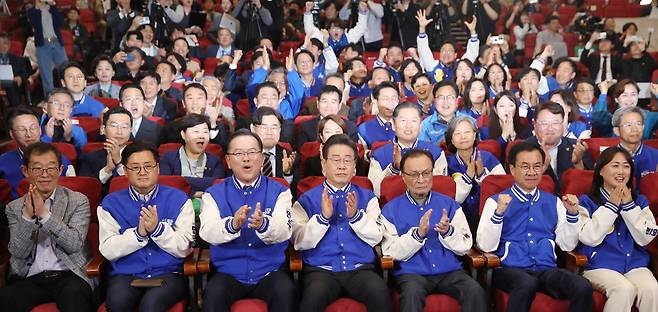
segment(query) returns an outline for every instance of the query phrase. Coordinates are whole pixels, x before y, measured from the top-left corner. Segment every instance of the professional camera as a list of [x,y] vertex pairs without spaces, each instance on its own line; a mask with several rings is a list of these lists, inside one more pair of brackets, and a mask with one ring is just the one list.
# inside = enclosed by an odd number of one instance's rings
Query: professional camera
[[579,33],[582,35],[587,35],[594,32],[599,32],[603,31],[603,21],[600,17],[594,16],[584,15],[576,19],[574,23],[574,31]]

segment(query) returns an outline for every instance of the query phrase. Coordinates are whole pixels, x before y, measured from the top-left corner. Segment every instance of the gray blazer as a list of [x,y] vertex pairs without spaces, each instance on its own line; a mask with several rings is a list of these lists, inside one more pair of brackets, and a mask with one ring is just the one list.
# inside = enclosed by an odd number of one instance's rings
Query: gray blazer
[[[68,189],[64,187],[57,187],[54,199],[55,201],[51,207],[51,216],[42,226],[40,230],[46,232],[54,242],[53,247],[56,255],[66,267],[87,282],[93,288],[95,283],[86,275],[86,266],[91,258],[86,242],[86,238],[90,217],[89,201],[85,195]],[[22,215],[26,195],[9,203],[6,209],[6,213],[10,232],[9,251],[11,255],[10,262],[10,275],[14,275],[22,278],[27,276],[29,269],[29,264],[34,257],[35,243],[32,237],[36,236],[38,227],[34,222],[25,220]]]

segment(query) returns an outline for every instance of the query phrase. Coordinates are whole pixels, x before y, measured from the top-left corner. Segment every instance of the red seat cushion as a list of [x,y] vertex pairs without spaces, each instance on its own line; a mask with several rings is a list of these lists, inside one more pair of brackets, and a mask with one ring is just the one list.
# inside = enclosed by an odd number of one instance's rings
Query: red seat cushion
[[242,299],[244,300],[239,300],[233,303],[231,307],[231,312],[267,312],[268,310],[267,304],[265,301],[258,299]]
[[325,312],[367,312],[366,306],[364,304],[357,301],[353,299],[347,298],[340,298],[334,302],[326,308]]
[[[461,306],[457,300],[447,295],[443,294],[431,294],[426,297],[425,304],[424,312],[457,312],[461,311]],[[399,299],[400,295],[397,291],[393,291],[392,298],[394,311],[401,311],[399,305]]]

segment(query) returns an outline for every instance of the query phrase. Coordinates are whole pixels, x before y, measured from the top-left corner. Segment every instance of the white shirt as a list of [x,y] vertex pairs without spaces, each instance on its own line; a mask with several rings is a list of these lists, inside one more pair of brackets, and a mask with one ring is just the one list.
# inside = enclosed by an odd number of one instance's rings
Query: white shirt
[[[99,173],[99,179],[102,184],[104,184],[113,176],[112,172],[108,173],[104,170],[100,170]],[[116,166],[116,170],[120,177],[125,175],[125,169],[122,163],[120,163]],[[125,146],[120,149],[120,154],[122,153],[126,146]],[[108,157],[112,157],[109,155],[108,153]]]
[[140,119],[133,119],[132,129],[131,130],[131,134],[133,138],[137,136],[136,135],[138,131],[142,121],[143,117],[138,118]]
[[[29,277],[40,273],[44,271],[63,271],[68,269],[57,257],[52,246],[53,243],[49,235],[44,231],[38,230],[38,241],[36,249],[36,253],[33,264],[30,266],[27,277]],[[51,215],[50,212],[56,191],[53,191],[50,197],[45,200],[44,205],[49,211],[48,215],[42,218],[40,222],[42,223],[47,222]],[[28,219],[24,217],[23,218],[31,222],[36,222],[36,220]]]

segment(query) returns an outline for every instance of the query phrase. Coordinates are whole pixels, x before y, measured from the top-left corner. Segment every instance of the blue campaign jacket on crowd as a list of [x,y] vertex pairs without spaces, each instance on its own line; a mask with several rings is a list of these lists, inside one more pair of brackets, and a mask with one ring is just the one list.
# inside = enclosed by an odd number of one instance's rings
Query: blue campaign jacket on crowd
[[[444,121],[439,115],[438,111],[435,111],[433,114],[426,118],[421,124],[420,134],[418,139],[424,141],[428,141],[434,144],[438,145],[443,140],[446,133],[448,129],[448,123]],[[461,112],[455,112],[455,117],[458,116],[466,115]]]
[[[71,143],[76,149],[78,153],[81,153],[83,146],[88,142],[86,133],[83,128],[78,125],[74,124],[72,126],[72,142],[64,142],[67,143]],[[41,118],[41,124],[42,132],[41,141],[47,143],[60,142],[58,141],[53,141],[53,138],[47,135],[45,129],[48,121],[48,117],[45,113]]]
[[[434,209],[429,221],[430,224],[439,224],[442,216],[442,210],[446,208],[449,220],[453,220],[455,214],[461,207],[451,198],[436,192],[431,192],[423,205],[418,205],[411,196],[406,192],[385,205],[381,212],[387,221],[394,225],[399,235],[407,233],[412,229],[418,227],[419,221],[428,209]],[[435,275],[454,271],[462,268],[461,262],[456,254],[451,250],[445,247],[440,240],[438,233],[431,227],[423,245],[412,257],[404,261],[399,261],[397,268],[392,272],[396,276],[407,274],[430,275]],[[449,236],[453,234],[454,229],[452,225],[445,236]],[[414,232],[413,237],[421,243],[422,239]]]
[[[379,148],[373,152],[373,158],[378,161],[382,169],[388,167],[393,161],[393,157],[394,147],[397,142],[397,138],[394,138],[394,141]],[[408,152],[413,149],[417,149],[429,151],[432,155],[433,159],[433,163],[440,157],[443,152],[438,146],[426,141],[418,140],[409,148],[400,148],[400,155],[403,156]]]
[[101,113],[106,107],[100,102],[91,96],[83,95],[79,101],[74,101],[74,105],[71,114],[73,116],[85,116],[100,117]]
[[375,118],[361,124],[358,128],[359,135],[361,139],[365,142],[368,148],[370,148],[374,142],[381,141],[392,141],[395,137],[395,132],[393,128],[392,122],[385,122],[378,116]]
[[[141,208],[151,205],[157,206],[158,220],[166,222],[173,226],[188,198],[187,194],[175,188],[162,185],[156,185],[156,189],[148,202],[142,202],[132,187],[108,194],[101,203],[101,208],[110,214],[120,227],[120,233],[132,228],[136,229],[139,223]],[[182,272],[184,259],[173,256],[161,248],[151,239],[145,246],[130,254],[117,259],[111,262],[111,275],[130,275],[140,278],[148,278],[173,272]],[[155,239],[164,232],[164,224],[159,224],[150,236]],[[138,240],[148,238],[140,238],[140,235],[136,235]]]
[[[465,213],[472,213],[479,212],[480,196],[480,187],[478,183],[476,183],[465,175],[467,171],[467,165],[456,152],[448,156],[447,155],[448,175],[455,179],[457,174],[461,176],[461,177],[466,183],[471,184],[471,191],[461,205]],[[478,151],[482,158],[483,165],[490,173],[496,167],[500,165],[499,160],[489,152],[482,150],[478,150],[477,147],[474,151],[474,159],[477,157]]]
[[[644,196],[640,195],[632,202],[617,206],[609,201],[609,194],[601,188],[601,199],[605,202],[601,204],[596,203],[587,195],[580,196],[579,204],[587,210],[591,223],[596,218],[598,223],[607,222],[613,223],[601,230],[607,231],[595,246],[589,246],[583,243],[589,240],[581,238],[581,242],[576,249],[588,257],[586,270],[605,268],[624,274],[636,268],[645,267],[649,264],[650,257],[646,246],[638,244],[627,224],[631,220],[645,221],[643,219],[629,217],[634,213],[640,213],[649,209],[649,202]],[[658,229],[647,225],[642,222],[637,227],[644,235],[648,235],[648,242],[658,234]],[[584,232],[594,228],[583,227]],[[609,211],[598,211],[604,209]]]
[[[293,120],[299,113],[303,103],[304,95],[304,85],[299,75],[296,71],[290,71],[287,75],[288,86],[287,89],[288,92],[280,101],[279,111],[285,120]],[[255,108],[254,99],[256,95],[256,89],[259,84],[265,81],[268,74],[267,70],[261,67],[254,70],[246,89],[247,95],[252,112],[255,112]]]
[[[21,167],[23,164],[23,153],[18,149],[6,152],[0,156],[0,179],[4,179],[8,181],[11,187],[11,199],[19,198],[17,188],[20,183],[25,177],[21,171]],[[65,176],[67,172],[67,169],[71,164],[70,160],[65,156],[61,154],[61,161],[63,169],[61,175],[61,176]]]
[[[335,272],[353,271],[366,264],[371,264],[375,262],[375,254],[372,247],[358,236],[350,226],[366,216],[365,208],[375,196],[371,191],[350,183],[341,190],[336,190],[326,182],[302,194],[298,201],[308,216],[316,215],[320,224],[327,225],[328,229],[315,248],[302,250],[303,263]],[[322,193],[325,187],[329,190],[328,194],[333,196],[334,213],[328,221],[322,215]],[[357,200],[357,211],[351,219],[347,217],[347,196],[349,192],[354,192]]]
[[[646,145],[641,143],[635,152],[631,152],[633,159],[634,172],[636,181],[635,189],[639,191],[641,187],[642,178],[646,175],[652,173],[656,172],[658,164],[658,149]],[[618,145],[623,148],[622,144]]]
[[[279,270],[285,261],[285,251],[288,245],[287,241],[273,244],[267,244],[258,237],[256,231],[262,233],[266,231],[269,224],[266,220],[260,229],[252,229],[244,226],[239,230],[240,234],[239,238],[220,245],[210,245],[211,259],[213,265],[217,271],[228,274],[243,284],[256,284],[271,272]],[[234,178],[228,178],[206,190],[217,204],[221,216],[233,216],[241,206],[246,205],[252,207],[249,217],[253,214],[257,203],[261,203],[262,211],[264,216],[272,216],[275,205],[281,194],[289,190],[283,184],[262,176],[248,189],[243,189]],[[231,233],[237,233],[231,224],[231,218],[223,226]]]

